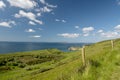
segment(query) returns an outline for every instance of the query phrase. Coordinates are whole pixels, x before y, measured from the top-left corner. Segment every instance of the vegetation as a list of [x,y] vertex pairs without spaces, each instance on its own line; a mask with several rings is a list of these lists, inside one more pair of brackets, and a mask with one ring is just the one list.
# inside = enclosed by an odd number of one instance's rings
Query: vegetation
[[112,49],[111,45],[111,41],[108,40],[108,41],[99,42],[95,44],[89,45],[87,45],[85,49],[86,55],[86,66],[82,65],[81,56],[81,51],[63,52],[59,50],[55,49],[40,50],[36,51],[26,52],[20,52],[12,54],[1,54],[0,57],[0,79],[3,80],[120,80],[120,39],[116,39],[115,41],[114,39],[114,48]]

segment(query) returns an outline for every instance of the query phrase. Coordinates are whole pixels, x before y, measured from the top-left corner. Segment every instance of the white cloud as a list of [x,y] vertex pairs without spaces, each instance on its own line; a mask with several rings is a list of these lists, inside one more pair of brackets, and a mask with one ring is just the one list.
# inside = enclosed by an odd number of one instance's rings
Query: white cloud
[[44,8],[40,8],[40,11],[43,12],[48,12],[48,13],[52,11],[54,9],[51,9],[46,6],[42,7]]
[[40,2],[48,7],[54,8],[58,7],[53,5],[52,5],[48,3],[44,0],[40,0]]
[[33,21],[29,21],[29,24],[32,25],[36,25]]
[[35,1],[31,0],[7,0],[10,4],[12,6],[18,7],[24,9],[30,9],[34,8],[37,4]]
[[38,28],[38,30],[44,30],[42,28]]
[[38,35],[35,35],[30,37],[34,38],[40,38],[42,36]]
[[9,21],[9,25],[10,24],[16,25],[15,21]]
[[61,22],[66,23],[68,21],[57,19],[54,20],[57,22]]
[[2,1],[0,1],[0,7],[2,10],[5,6],[6,7],[5,3]]
[[14,17],[19,18],[22,16],[19,14],[15,14]]
[[5,27],[11,28],[13,26],[11,25],[16,25],[15,21],[9,21],[7,22],[0,22],[0,26]]
[[31,29],[29,29],[24,31],[28,32],[35,32],[35,30]]
[[53,11],[53,9],[49,7],[45,6],[44,7],[37,9],[35,9],[36,12],[43,13],[49,13],[49,12]]
[[0,26],[7,27],[11,28],[9,27],[11,27],[9,23],[7,22],[0,22]]
[[15,17],[18,18],[25,17],[37,23],[42,24],[43,24],[43,22],[39,20],[36,19],[36,15],[34,13],[30,12],[26,12],[22,10],[20,10],[18,14],[15,14]]
[[53,10],[51,9],[46,6],[43,8],[44,13],[45,12],[51,12]]
[[104,31],[101,29],[97,31],[99,32],[97,33],[102,33]]
[[80,34],[76,33],[71,33],[73,34],[68,33],[64,33],[62,34],[58,34],[58,36],[61,36],[67,38],[76,38],[80,36]]
[[52,11],[53,11],[53,9],[46,6],[43,7],[38,9],[35,9],[35,11],[41,13],[39,14],[44,13],[48,13]]
[[87,33],[82,35],[85,36],[85,37],[90,35],[88,34],[90,33]]
[[39,1],[43,4],[46,4],[45,0],[41,0]]
[[82,29],[83,33],[88,33],[94,30],[94,27],[85,27]]
[[118,26],[114,27],[115,29],[120,30],[120,25],[116,25]]
[[76,29],[79,29],[79,26],[75,26]]
[[119,32],[115,32],[107,31],[109,32],[101,33],[102,38],[103,37],[111,38],[120,36],[118,33]]
[[31,12],[24,12],[22,9],[21,11],[20,9],[19,14],[15,14],[15,16],[16,18],[25,17],[31,20],[34,20],[36,18],[35,14],[34,14]]
[[66,23],[66,21],[64,20],[61,21],[64,23]]
[[55,19],[55,21],[59,22],[60,20],[59,19]]
[[35,9],[36,12],[40,12],[42,10],[38,8]]
[[41,16],[41,13],[37,13],[37,16]]
[[117,4],[120,5],[120,0],[116,0]]

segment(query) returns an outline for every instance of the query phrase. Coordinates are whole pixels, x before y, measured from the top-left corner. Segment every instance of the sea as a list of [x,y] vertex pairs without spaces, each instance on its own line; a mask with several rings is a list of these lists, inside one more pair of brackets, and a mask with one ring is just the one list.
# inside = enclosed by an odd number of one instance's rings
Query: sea
[[0,54],[4,54],[18,52],[29,51],[36,50],[51,49],[55,48],[61,50],[62,51],[66,51],[64,52],[69,51],[68,48],[71,47],[82,47],[83,45],[87,45],[92,43],[66,43],[52,42],[0,42]]

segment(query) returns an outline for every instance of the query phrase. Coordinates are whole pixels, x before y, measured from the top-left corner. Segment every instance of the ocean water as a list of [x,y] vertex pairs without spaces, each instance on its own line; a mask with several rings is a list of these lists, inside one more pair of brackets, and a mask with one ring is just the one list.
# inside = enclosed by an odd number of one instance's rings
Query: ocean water
[[68,48],[72,46],[77,47],[81,47],[87,43],[49,43],[35,42],[0,42],[0,54],[5,53],[3,54],[7,53],[20,52],[26,51],[39,50],[47,49],[56,48],[63,51],[68,51]]

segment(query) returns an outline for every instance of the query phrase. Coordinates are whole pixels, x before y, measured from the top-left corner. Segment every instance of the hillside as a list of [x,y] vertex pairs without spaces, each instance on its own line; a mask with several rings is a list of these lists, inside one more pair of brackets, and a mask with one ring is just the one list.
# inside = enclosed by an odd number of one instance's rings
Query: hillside
[[86,58],[86,66],[83,66],[82,63],[81,55],[81,51],[65,52],[59,51],[61,50],[53,49],[42,50],[27,52],[20,52],[12,54],[4,54],[0,55],[0,80],[120,80],[120,39],[116,39],[115,41],[114,39],[114,48],[112,49],[110,40],[106,41],[99,42],[91,45],[87,45],[85,48]]

